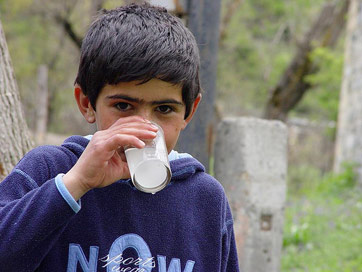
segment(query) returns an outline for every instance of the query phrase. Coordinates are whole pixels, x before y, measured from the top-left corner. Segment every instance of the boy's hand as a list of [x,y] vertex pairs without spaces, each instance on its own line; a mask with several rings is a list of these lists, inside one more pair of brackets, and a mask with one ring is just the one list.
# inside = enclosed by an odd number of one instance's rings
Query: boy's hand
[[130,178],[130,175],[127,163],[125,159],[123,147],[129,145],[139,148],[143,148],[146,144],[140,139],[147,140],[155,138],[158,128],[139,116],[133,116],[131,117],[121,118],[115,122],[112,126],[107,129],[96,132],[81,156],[71,170],[63,176],[63,182],[76,201],[90,189],[104,187],[109,185],[120,179]]

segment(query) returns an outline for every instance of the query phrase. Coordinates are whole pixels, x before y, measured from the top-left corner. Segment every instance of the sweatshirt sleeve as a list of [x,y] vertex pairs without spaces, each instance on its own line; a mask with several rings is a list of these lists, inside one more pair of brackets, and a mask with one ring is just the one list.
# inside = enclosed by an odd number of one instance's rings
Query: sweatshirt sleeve
[[[57,153],[57,150],[40,150],[38,149],[25,156],[19,164],[14,169],[0,184],[0,261],[2,269],[7,272],[16,271],[35,271],[38,266],[60,236],[69,221],[76,213],[62,195],[57,186],[55,179],[54,172],[60,170],[56,167],[55,171],[49,167],[52,163],[56,164],[59,158],[55,158],[53,153]],[[69,166],[65,161],[62,165],[65,171]]]
[[223,230],[221,231],[223,232],[222,237],[222,267],[221,271],[224,272],[239,272],[238,259],[236,245],[234,234],[233,225],[233,221],[231,213],[230,208],[227,202],[226,203],[226,213]]

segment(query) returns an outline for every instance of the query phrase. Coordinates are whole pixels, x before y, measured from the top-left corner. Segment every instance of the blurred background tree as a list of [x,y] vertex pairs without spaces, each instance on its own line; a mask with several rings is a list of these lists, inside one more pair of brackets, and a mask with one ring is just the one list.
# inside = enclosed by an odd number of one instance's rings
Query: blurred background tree
[[32,146],[27,125],[24,118],[18,89],[15,79],[11,60],[5,38],[1,22],[0,23],[0,109],[0,130],[2,134],[0,138],[0,183],[4,177],[8,175],[13,167],[24,155]]
[[[337,11],[341,11],[348,1],[308,0],[273,1],[269,0],[222,0],[222,4],[218,64],[216,110],[217,120],[224,117],[248,115],[263,117],[273,92],[288,72],[289,66],[295,60],[313,28],[317,23],[326,6],[335,6]],[[38,107],[37,82],[39,67],[48,67],[48,109],[47,114],[48,132],[62,135],[94,133],[95,128],[85,122],[79,113],[73,98],[73,86],[78,64],[80,42],[87,28],[99,9],[115,7],[131,1],[101,0],[67,0],[57,1],[35,0],[0,0],[0,13],[13,62],[28,125],[34,131],[37,126]],[[329,124],[327,136],[332,141],[334,137],[342,70],[343,59],[344,35],[343,26],[333,47],[327,47],[320,41],[309,40],[307,59],[313,63],[314,70],[299,80],[309,90],[285,113],[294,120],[300,118]],[[327,170],[331,168],[332,160],[331,142],[322,141],[328,143],[324,148],[329,153],[322,159],[306,154],[303,160]],[[302,158],[298,152],[290,159]],[[64,136],[57,141],[50,143],[60,143]],[[298,144],[293,150],[298,149]]]
[[[222,22],[219,55],[217,109],[221,116],[249,115],[262,116],[271,88],[276,85],[298,49],[298,46],[316,19],[326,0],[305,1],[301,0],[280,1],[260,0],[222,0]],[[73,101],[72,90],[78,62],[80,42],[89,23],[100,8],[110,8],[123,4],[124,1],[98,0],[70,0],[56,1],[34,0],[0,0],[0,12],[15,70],[28,123],[31,128],[35,128],[36,98],[34,91],[37,87],[37,67],[45,63],[49,69],[49,130],[56,133],[67,134],[92,132],[93,128],[84,124]],[[318,72],[306,78],[307,82],[313,85],[309,94],[292,110],[290,115],[321,120],[336,120],[336,116],[341,77],[343,50],[343,37],[334,48],[315,47],[310,57],[318,64]]]
[[[253,115],[262,116],[269,97],[269,90],[276,86],[293,57],[299,49],[303,41],[317,19],[322,8],[329,1],[270,1],[266,0],[252,1],[245,0],[234,13],[222,39],[219,53],[218,104],[223,115]],[[343,53],[343,30],[342,38],[337,40],[335,47],[331,49],[313,45],[312,51],[317,50],[308,56],[318,64],[319,70],[310,77],[306,78],[306,83],[311,84],[310,93],[297,106],[292,108],[291,116],[296,116],[322,120],[335,120],[336,116],[330,116],[331,104],[335,105],[334,111],[336,112],[341,79],[340,74],[336,75],[332,70],[326,69],[331,61],[341,72]],[[224,0],[224,16],[227,16],[227,9],[229,1]],[[329,73],[329,78],[333,78],[332,82],[323,81],[321,77],[327,78]],[[325,58],[328,51],[333,58]],[[320,49],[324,49],[324,56]]]

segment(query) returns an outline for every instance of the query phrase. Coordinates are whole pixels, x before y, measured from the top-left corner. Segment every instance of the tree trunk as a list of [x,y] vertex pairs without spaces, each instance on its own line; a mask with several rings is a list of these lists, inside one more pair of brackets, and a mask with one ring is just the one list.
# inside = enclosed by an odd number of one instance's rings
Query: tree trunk
[[351,0],[346,38],[344,70],[340,100],[336,143],[334,169],[338,173],[341,169],[343,162],[348,162],[357,163],[357,176],[360,185],[362,185],[362,158],[361,154],[362,146],[362,95],[362,80],[361,76],[362,72],[362,12],[362,0]]
[[45,138],[47,130],[48,112],[48,103],[49,99],[48,88],[48,69],[46,65],[41,65],[38,69],[38,80],[37,101],[36,118],[35,137],[36,143],[39,145],[44,143]]
[[300,102],[306,91],[312,87],[309,83],[305,81],[306,76],[315,73],[318,68],[314,65],[308,55],[317,47],[332,47],[336,44],[345,24],[345,16],[348,10],[350,0],[345,0],[342,6],[340,2],[334,3],[329,3],[324,6],[317,19],[306,34],[295,55],[291,62],[285,71],[277,85],[270,91],[270,97],[267,102],[264,117],[268,119],[277,119],[285,121],[290,110],[292,109]]
[[6,42],[1,22],[0,23],[0,182],[4,178],[31,147],[32,145],[29,135],[28,128],[24,119],[19,94],[12,67],[11,61]]

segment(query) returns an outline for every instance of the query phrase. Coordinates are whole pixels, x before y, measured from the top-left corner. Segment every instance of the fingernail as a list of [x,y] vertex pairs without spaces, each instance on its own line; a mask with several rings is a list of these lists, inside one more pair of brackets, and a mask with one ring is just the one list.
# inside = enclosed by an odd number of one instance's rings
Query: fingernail
[[159,126],[155,123],[153,122],[150,122],[150,123],[153,128],[157,128],[158,130]]

